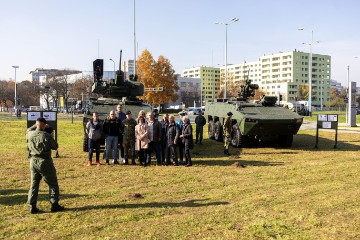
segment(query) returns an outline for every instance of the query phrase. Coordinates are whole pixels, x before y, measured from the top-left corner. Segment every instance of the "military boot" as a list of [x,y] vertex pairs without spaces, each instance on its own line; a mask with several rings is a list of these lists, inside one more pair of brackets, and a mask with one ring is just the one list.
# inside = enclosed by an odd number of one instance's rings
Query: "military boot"
[[54,212],[63,211],[65,208],[57,203],[53,203],[51,207],[51,212]]
[[31,214],[35,214],[39,212],[39,209],[35,206],[37,205],[31,205],[30,208],[30,212]]

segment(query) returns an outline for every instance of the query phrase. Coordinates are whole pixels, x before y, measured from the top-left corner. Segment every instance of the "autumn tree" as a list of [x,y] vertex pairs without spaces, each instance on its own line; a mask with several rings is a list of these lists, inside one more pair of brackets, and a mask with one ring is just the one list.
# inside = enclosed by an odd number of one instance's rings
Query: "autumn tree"
[[[12,81],[1,80],[0,83],[0,99],[3,103],[2,106],[6,108],[11,107],[13,106],[14,100],[14,91],[15,85],[14,81],[10,80]],[[9,102],[11,105],[10,107],[8,104]]]
[[266,96],[266,92],[260,89],[256,89],[255,91],[255,95],[249,99],[256,100],[257,100],[261,99],[265,94]]
[[161,54],[156,62],[153,57],[149,51],[145,49],[140,56],[137,61],[137,73],[139,81],[143,83],[145,88],[156,88],[163,87],[163,91],[158,92],[152,91],[145,91],[144,96],[146,101],[152,104],[161,104],[166,103],[170,101],[176,101],[178,97],[176,91],[180,88],[177,84],[177,76],[169,60],[164,57]]

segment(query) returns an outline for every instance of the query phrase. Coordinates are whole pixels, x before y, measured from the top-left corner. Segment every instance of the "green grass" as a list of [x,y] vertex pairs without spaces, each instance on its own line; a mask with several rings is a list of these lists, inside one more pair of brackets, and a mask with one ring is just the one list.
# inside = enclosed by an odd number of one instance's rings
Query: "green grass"
[[[70,119],[59,120],[59,150],[60,158],[53,158],[57,169],[61,193],[61,202],[68,211],[57,213],[50,213],[47,185],[41,182],[38,206],[45,212],[35,215],[29,214],[26,202],[30,181],[29,162],[26,156],[25,132],[26,124],[25,120],[7,119],[0,119],[2,127],[0,131],[2,142],[0,146],[1,159],[0,180],[0,239],[360,239],[360,169],[359,156],[360,142],[359,134],[339,133],[338,140],[338,148],[334,149],[334,131],[320,131],[319,150],[314,149],[315,141],[315,131],[301,131],[294,138],[294,143],[292,149],[281,149],[265,147],[243,149],[239,158],[239,149],[229,149],[233,156],[223,157],[221,143],[205,139],[203,145],[196,145],[192,152],[194,166],[189,168],[172,166],[166,167],[114,166],[86,167],[87,155],[82,150],[82,123],[77,118],[72,125]],[[246,168],[236,167],[236,163],[244,164]],[[142,198],[133,197],[135,193],[141,194]]]

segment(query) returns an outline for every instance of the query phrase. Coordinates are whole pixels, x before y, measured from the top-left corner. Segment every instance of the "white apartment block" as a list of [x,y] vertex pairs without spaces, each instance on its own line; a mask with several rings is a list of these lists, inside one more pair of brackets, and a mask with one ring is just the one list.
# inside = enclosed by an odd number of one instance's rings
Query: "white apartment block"
[[[228,81],[240,82],[250,78],[254,84],[258,84],[260,89],[267,95],[272,95],[276,96],[281,94],[283,101],[294,102],[296,97],[299,101],[300,95],[299,89],[302,84],[308,86],[309,78],[309,53],[296,51],[282,52],[275,54],[261,56],[258,61],[250,62],[245,62],[241,64],[228,65],[227,68],[228,73],[227,77]],[[312,88],[313,96],[312,105],[321,105],[321,101],[324,105],[329,100],[329,96],[331,72],[331,57],[327,55],[313,54],[312,55]],[[222,79],[225,73],[225,66],[220,68]]]
[[126,76],[125,76],[128,80],[128,76],[132,74],[134,74],[135,70],[134,60],[126,60],[128,61],[124,61],[123,64],[124,67],[121,69],[125,72]]

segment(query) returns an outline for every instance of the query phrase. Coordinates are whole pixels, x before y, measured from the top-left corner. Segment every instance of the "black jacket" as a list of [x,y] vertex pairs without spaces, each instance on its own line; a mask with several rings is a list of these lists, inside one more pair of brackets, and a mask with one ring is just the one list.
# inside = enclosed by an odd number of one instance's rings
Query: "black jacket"
[[119,136],[119,135],[121,132],[121,123],[117,118],[115,119],[106,119],[104,122],[103,127],[103,131],[106,136]]
[[192,140],[193,136],[192,135],[192,128],[191,124],[185,124],[187,125],[183,125],[182,132],[183,137],[182,139],[182,143],[185,144],[190,144]]
[[173,145],[174,145],[174,140],[177,141],[179,137],[179,129],[178,125],[174,122],[175,123],[169,123],[168,127],[167,128],[166,136],[167,144],[168,146]]

